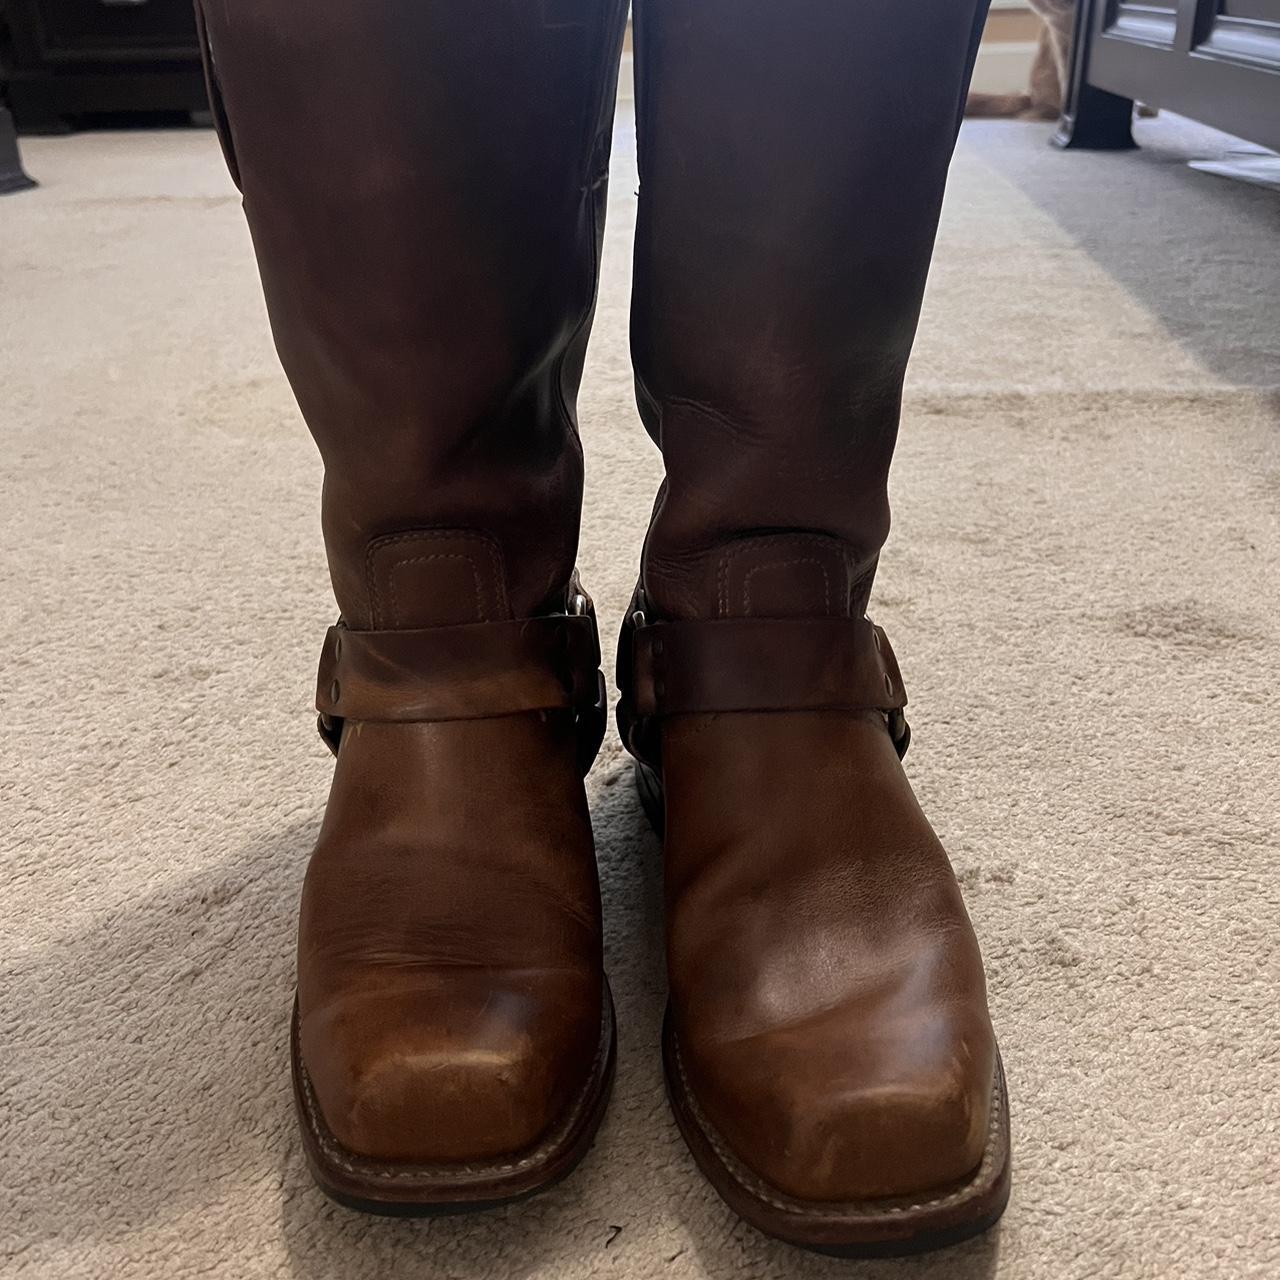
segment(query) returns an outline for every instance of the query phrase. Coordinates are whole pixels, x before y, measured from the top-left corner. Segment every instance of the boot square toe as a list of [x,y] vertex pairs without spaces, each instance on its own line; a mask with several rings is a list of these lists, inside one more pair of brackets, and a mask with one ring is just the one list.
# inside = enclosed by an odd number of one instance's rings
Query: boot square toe
[[760,1073],[758,1090],[723,1082],[742,1080],[742,1063],[724,1062],[719,1086],[698,1085],[668,1017],[663,1040],[668,1092],[677,1123],[698,1165],[722,1199],[741,1216],[767,1234],[799,1246],[847,1257],[897,1256],[937,1249],[981,1233],[1000,1218],[1010,1187],[1009,1117],[1003,1070],[997,1055],[992,1071],[959,1076],[925,1075],[893,1085],[819,1088],[791,1083],[814,1075],[813,1061]]
[[305,1059],[306,1026],[295,1008],[291,1054],[295,1097],[308,1162],[321,1188],[338,1202],[363,1211],[396,1215],[415,1215],[490,1207],[532,1194],[571,1172],[589,1147],[605,1110],[614,1070],[615,1036],[612,1003],[605,985],[602,1014],[589,1025],[559,1025],[554,1020],[477,1035],[474,1021],[450,1035],[457,1009],[437,1022],[407,1001],[410,1017],[393,1019],[384,1008],[368,1037],[352,1032],[373,1009],[345,1022],[321,1018],[323,1053],[314,1066]]

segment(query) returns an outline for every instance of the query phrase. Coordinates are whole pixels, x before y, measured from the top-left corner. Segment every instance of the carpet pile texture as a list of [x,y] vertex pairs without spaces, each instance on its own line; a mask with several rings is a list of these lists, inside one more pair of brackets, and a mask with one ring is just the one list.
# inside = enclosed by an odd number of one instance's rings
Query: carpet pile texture
[[[1140,123],[1137,154],[1062,154],[1047,148],[1045,126],[993,123],[967,125],[960,143],[914,363],[892,485],[895,519],[872,610],[894,639],[912,701],[911,775],[956,864],[984,949],[1013,1102],[1016,1191],[1001,1230],[926,1260],[855,1266],[772,1244],[735,1220],[696,1173],[667,1114],[658,1059],[663,1001],[659,859],[612,734],[590,780],[622,1039],[614,1104],[593,1154],[570,1180],[541,1199],[480,1217],[403,1222],[366,1219],[330,1205],[309,1183],[293,1132],[286,1054],[295,906],[332,768],[309,711],[315,660],[332,612],[318,526],[319,464],[273,355],[245,225],[209,132],[95,134],[27,142],[24,156],[41,189],[0,202],[0,552],[4,570],[0,978],[0,1274],[8,1280],[165,1277],[717,1278],[866,1277],[966,1280],[1193,1279],[1280,1276],[1280,311],[1279,198],[1185,168],[1225,144],[1220,137],[1165,118]],[[630,240],[636,207],[632,120],[623,106],[599,314],[581,407],[589,479],[580,565],[613,642],[661,465],[635,417],[626,346]]]

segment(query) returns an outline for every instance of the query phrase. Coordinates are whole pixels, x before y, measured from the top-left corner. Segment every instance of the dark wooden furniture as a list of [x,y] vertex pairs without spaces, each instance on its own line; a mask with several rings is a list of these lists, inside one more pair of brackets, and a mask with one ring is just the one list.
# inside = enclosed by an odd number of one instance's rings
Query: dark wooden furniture
[[1066,103],[1055,141],[1062,147],[1116,149],[1134,146],[1130,129],[1133,101],[1168,109],[1268,147],[1280,149],[1280,0],[1080,0]]
[[11,115],[0,97],[0,195],[9,194],[30,188],[36,184],[23,169],[19,153],[17,139]]
[[7,97],[19,132],[63,132],[95,117],[147,113],[153,116],[184,117],[208,110],[192,0],[0,0],[0,80],[7,82]]

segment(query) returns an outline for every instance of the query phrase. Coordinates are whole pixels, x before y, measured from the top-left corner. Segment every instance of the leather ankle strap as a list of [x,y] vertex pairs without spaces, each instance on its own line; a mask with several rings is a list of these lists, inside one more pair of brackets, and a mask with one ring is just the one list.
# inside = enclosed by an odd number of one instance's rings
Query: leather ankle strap
[[628,694],[622,716],[641,723],[675,715],[697,713],[842,710],[875,710],[885,714],[900,755],[905,751],[909,735],[903,710],[908,703],[899,667],[884,631],[865,618],[731,619],[647,624],[634,617],[629,636],[630,669],[618,672]]
[[578,718],[584,770],[598,751],[607,714],[596,621],[588,599],[580,595],[583,611],[518,620],[413,630],[353,631],[341,622],[328,630],[319,665],[316,700],[321,735],[336,753],[344,720],[404,723],[488,718],[537,711],[573,710]]

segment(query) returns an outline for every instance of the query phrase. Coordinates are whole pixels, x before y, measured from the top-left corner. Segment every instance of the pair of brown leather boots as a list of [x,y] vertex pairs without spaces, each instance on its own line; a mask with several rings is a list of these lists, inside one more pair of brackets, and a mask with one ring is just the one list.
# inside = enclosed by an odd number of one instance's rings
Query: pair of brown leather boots
[[[602,966],[601,911],[584,777],[604,734],[605,700],[593,606],[574,575],[583,471],[574,404],[594,302],[624,0],[200,1],[215,118],[248,215],[279,353],[325,462],[324,532],[341,620],[326,639],[317,692],[323,733],[338,754],[333,789],[302,899],[293,1067],[306,1150],[319,1181],[339,1201],[383,1213],[495,1204],[548,1186],[582,1157],[603,1115],[614,1065],[614,1015]],[[888,520],[886,473],[949,159],[985,8],[984,0],[640,0],[635,5],[640,187],[632,331],[639,409],[667,464],[619,657],[620,725],[665,848],[670,1006],[663,1049],[673,1111],[698,1163],[728,1204],[763,1230],[799,1244],[856,1254],[924,1249],[975,1233],[998,1218],[1008,1191],[1008,1115],[979,954],[949,863],[903,775],[905,690],[886,637],[864,614]]]

